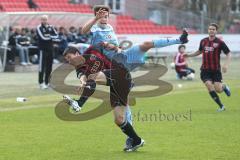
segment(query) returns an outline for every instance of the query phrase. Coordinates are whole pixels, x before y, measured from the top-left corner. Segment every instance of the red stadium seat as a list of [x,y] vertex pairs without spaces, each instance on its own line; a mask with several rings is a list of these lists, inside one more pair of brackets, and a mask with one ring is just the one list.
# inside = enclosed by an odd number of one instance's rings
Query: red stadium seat
[[[179,33],[175,25],[163,26],[157,25],[152,22],[148,20],[136,20],[131,17],[132,16],[124,15],[118,15],[116,18],[117,33],[120,34],[175,34]],[[85,4],[71,4],[67,2],[70,0],[35,0],[35,1],[40,8],[41,11],[59,11],[72,12],[89,13],[93,13],[93,12],[90,6]],[[28,8],[27,0],[0,0],[0,4],[2,7],[4,11],[11,12],[21,12],[36,11]],[[193,33],[197,33],[194,29],[189,32]],[[31,22],[32,25],[35,25],[35,22]],[[19,22],[24,21],[23,19]],[[64,23],[67,21],[66,19]]]

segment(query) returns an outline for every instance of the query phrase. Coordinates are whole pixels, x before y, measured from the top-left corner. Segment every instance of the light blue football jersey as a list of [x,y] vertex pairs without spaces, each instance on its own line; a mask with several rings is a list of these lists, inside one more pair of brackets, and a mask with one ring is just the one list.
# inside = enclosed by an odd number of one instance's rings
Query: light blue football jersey
[[[91,31],[92,38],[91,41],[91,45],[96,45],[102,42],[107,42],[113,44],[117,46],[119,46],[118,40],[116,35],[115,34],[115,33],[112,26],[109,24],[104,28],[99,27],[96,23],[95,25],[93,25],[90,31]],[[108,51],[106,50],[104,50],[104,54],[108,54]]]

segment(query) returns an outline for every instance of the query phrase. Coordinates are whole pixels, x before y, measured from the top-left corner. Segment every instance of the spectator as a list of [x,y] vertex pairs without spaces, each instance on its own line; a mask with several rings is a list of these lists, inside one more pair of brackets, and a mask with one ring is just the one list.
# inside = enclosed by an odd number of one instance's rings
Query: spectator
[[9,58],[8,63],[11,64],[15,64],[15,53],[17,52],[19,54],[20,62],[21,65],[26,66],[27,64],[25,60],[25,57],[24,52],[22,46],[17,43],[19,37],[21,37],[21,31],[20,27],[16,27],[15,30],[15,31],[9,38],[9,46],[11,49],[11,51],[8,60]]
[[69,4],[70,3],[76,4],[83,3],[82,0],[69,0]]
[[9,40],[8,47],[11,49],[9,53],[8,51],[7,58],[7,63],[11,65],[14,65],[15,63],[15,58],[17,50],[16,47],[16,35],[17,37],[20,33],[20,30],[16,28],[13,29],[11,26],[9,29],[9,37],[8,42]]
[[76,43],[77,38],[77,34],[76,29],[74,26],[72,26],[69,28],[69,32],[67,38],[68,42],[75,43]]
[[27,3],[30,9],[34,9],[35,10],[39,9],[38,5],[32,0],[28,0]]
[[64,27],[60,27],[59,30],[59,37],[60,41],[59,46],[59,53],[61,56],[63,52],[68,45],[67,37],[67,33],[65,28]]
[[31,29],[30,32],[30,42],[33,46],[37,46],[38,41],[38,37],[37,34],[36,29]]
[[186,60],[183,55],[185,52],[186,46],[184,45],[180,45],[178,48],[178,52],[174,59],[175,64],[175,68],[177,75],[178,78],[181,79],[184,77],[188,78],[187,79],[191,80],[195,77],[194,76],[195,71],[193,69],[189,68],[187,63]]
[[83,27],[79,27],[79,30],[77,36],[76,43],[89,43],[90,35],[91,34],[82,34],[82,30],[81,32],[82,28]]
[[16,47],[20,57],[20,64],[25,66],[27,65],[31,65],[31,64],[29,60],[29,52],[28,48],[30,44],[30,36],[29,38],[26,34],[26,29],[23,28],[21,31],[21,34],[17,35],[16,38],[16,46],[18,47]]

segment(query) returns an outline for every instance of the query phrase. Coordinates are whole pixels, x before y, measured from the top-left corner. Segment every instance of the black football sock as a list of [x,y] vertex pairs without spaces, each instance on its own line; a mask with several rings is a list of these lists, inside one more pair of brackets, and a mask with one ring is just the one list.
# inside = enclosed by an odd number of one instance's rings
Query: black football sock
[[123,133],[124,133],[129,137],[133,139],[133,144],[139,144],[141,142],[141,138],[137,135],[131,124],[128,122],[126,121],[118,127],[122,128],[121,129]]
[[84,106],[83,105],[88,99],[95,91],[96,87],[96,82],[93,80],[87,80],[87,81],[81,96],[77,101],[80,107]]
[[210,91],[209,93],[214,101],[218,104],[221,109],[223,106],[223,104],[221,102],[219,97],[215,91]]

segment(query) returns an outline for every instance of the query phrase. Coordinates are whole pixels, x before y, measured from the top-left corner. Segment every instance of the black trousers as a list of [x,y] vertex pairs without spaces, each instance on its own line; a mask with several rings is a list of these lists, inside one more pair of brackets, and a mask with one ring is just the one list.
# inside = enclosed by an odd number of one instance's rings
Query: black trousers
[[15,62],[15,58],[17,51],[16,46],[9,46],[10,49],[11,47],[11,51],[8,51],[7,58],[7,62],[11,61],[14,62]]
[[50,79],[50,75],[52,71],[53,57],[53,47],[48,47],[44,48],[40,48],[39,51],[39,84],[43,83],[44,81],[46,85],[47,84],[48,84]]

